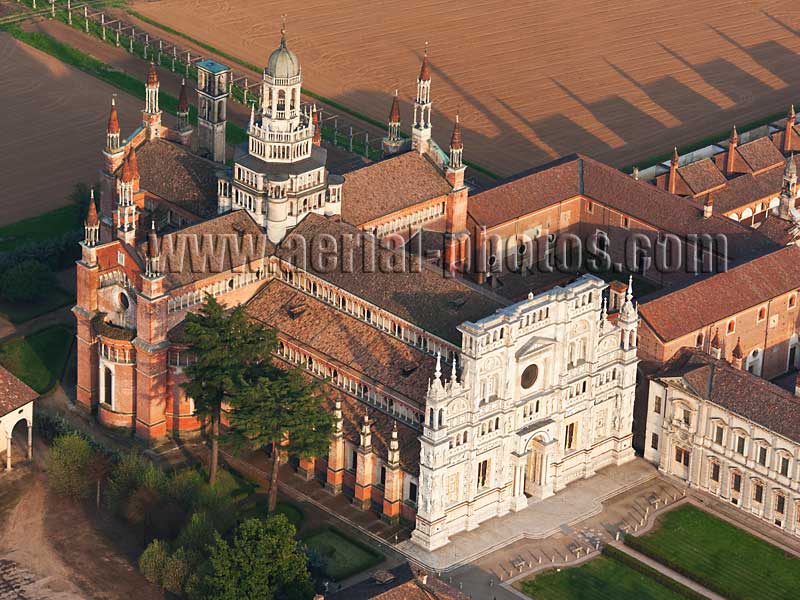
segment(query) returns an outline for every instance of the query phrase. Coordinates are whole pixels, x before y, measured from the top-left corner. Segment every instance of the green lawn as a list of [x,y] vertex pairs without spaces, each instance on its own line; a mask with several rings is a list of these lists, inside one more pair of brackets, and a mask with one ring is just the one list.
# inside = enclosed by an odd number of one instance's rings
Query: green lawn
[[68,293],[60,288],[55,287],[48,294],[37,302],[25,303],[11,303],[0,299],[0,315],[5,317],[13,323],[22,323],[39,316],[50,312],[56,309],[67,305],[74,304],[75,300],[74,295]]
[[659,527],[649,534],[626,541],[630,545],[724,596],[733,600],[753,599],[788,600],[800,597],[800,559],[788,555],[778,548],[746,532],[691,505],[686,505],[667,513],[660,519]]
[[325,571],[330,578],[336,581],[340,581],[355,574],[363,571],[382,562],[383,555],[347,537],[336,529],[326,528],[310,535],[303,540],[308,547],[316,550],[326,556],[328,562]]
[[577,567],[567,568],[559,571],[549,570],[532,579],[521,582],[517,587],[524,593],[537,600],[683,600],[684,596],[663,586],[652,579],[613,559],[602,556],[593,559]]
[[53,210],[43,214],[0,227],[0,251],[6,251],[11,250],[21,244],[55,238],[76,230],[81,226],[80,218],[81,208],[76,204],[71,204]]
[[54,326],[37,332],[29,336],[14,338],[0,344],[0,363],[29,386],[39,393],[44,393],[50,390],[56,383],[62,374],[70,346],[75,333],[62,326]]

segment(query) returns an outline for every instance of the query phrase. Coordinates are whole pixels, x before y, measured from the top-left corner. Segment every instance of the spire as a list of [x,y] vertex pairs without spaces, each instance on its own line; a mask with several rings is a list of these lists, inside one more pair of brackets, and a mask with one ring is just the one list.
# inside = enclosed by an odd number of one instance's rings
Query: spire
[[797,173],[797,169],[796,164],[793,157],[793,152],[787,157],[785,161],[784,172],[784,178],[787,179],[793,176],[796,177]]
[[120,134],[120,128],[118,119],[118,115],[116,107],[115,95],[112,95],[110,112],[108,121],[107,130],[107,134]]
[[454,354],[452,364],[451,380],[451,384],[456,384],[457,382],[457,358],[456,354]]
[[286,39],[286,20],[285,15],[281,15],[281,28],[280,32],[281,34],[281,39],[280,46],[284,48],[288,47],[287,46]]
[[630,302],[632,300],[633,296],[633,292],[632,285],[633,281],[632,279],[632,275],[629,275],[629,281],[626,292],[626,301]]
[[133,179],[138,179],[139,177],[138,165],[136,152],[136,148],[132,143],[130,146],[130,150],[128,154],[128,158]]
[[435,380],[440,381],[441,381],[442,370],[441,369],[441,352],[437,352],[437,356],[436,367],[434,375],[435,376]]
[[604,325],[607,320],[608,315],[607,308],[607,300],[605,296],[604,296],[602,300],[601,310],[601,314],[600,318],[601,322],[601,326],[605,326]]
[[739,137],[735,124],[734,124],[730,137],[730,143],[734,145],[738,144],[739,138]]
[[147,87],[153,87],[158,85],[159,81],[156,69],[153,61],[151,61],[149,70],[147,74],[146,83]]
[[400,124],[400,114],[399,105],[398,90],[396,89],[394,94],[388,123],[390,124]]
[[420,72],[418,80],[421,81],[430,81],[431,78],[429,70],[427,49],[428,43],[426,40],[425,45],[424,54],[423,58]]
[[668,185],[668,191],[673,194],[677,193],[676,192],[677,182],[677,171],[679,164],[679,156],[676,145],[674,148],[672,157],[670,163],[670,167]]
[[151,220],[151,228],[149,233],[148,244],[148,255],[151,259],[159,256],[158,240],[157,235],[155,224],[155,220]]
[[632,176],[634,180],[639,180],[639,170],[637,166],[634,166],[632,172]]
[[90,226],[94,226],[99,224],[99,219],[96,207],[94,195],[94,189],[90,189],[90,201],[86,220],[86,224]]
[[180,112],[189,112],[189,105],[188,101],[186,84],[185,79],[182,79],[180,92],[177,110]]
[[451,138],[450,144],[450,148],[459,150],[463,149],[463,145],[462,141],[461,130],[459,119],[459,114],[457,113],[455,118],[455,122]]
[[253,127],[255,122],[255,103],[254,103],[252,104],[251,105],[251,113],[249,123],[249,130],[252,130]]
[[620,309],[619,317],[619,321],[628,323],[635,322],[637,318],[633,303],[633,297],[632,276],[629,276],[628,286],[625,295],[625,301]]
[[85,222],[85,230],[84,245],[90,247],[95,246],[99,241],[99,218],[97,213],[94,195],[94,189],[90,189],[90,199],[87,216]]
[[793,104],[791,104],[790,107],[787,117],[788,120],[794,124],[796,117],[795,109]]
[[134,178],[133,171],[132,171],[130,158],[132,150],[126,154],[126,155],[123,161],[120,180],[124,183],[128,183],[132,182]]

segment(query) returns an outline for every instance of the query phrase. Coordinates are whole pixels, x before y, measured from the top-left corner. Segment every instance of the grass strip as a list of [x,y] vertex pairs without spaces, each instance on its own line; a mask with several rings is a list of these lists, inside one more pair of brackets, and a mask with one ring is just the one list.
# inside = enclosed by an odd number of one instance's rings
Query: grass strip
[[37,392],[43,394],[51,390],[61,377],[74,336],[74,333],[59,325],[44,329],[27,336],[14,338],[0,344],[0,363],[21,380]]

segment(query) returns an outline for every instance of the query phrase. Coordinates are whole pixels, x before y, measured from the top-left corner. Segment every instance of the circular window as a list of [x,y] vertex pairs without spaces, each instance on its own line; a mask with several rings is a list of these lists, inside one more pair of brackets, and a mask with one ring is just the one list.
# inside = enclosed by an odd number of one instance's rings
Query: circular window
[[497,257],[495,255],[491,255],[488,260],[488,262],[490,266],[494,266],[495,265],[497,261]]
[[525,389],[531,388],[536,381],[538,377],[538,365],[532,364],[527,367],[524,370],[521,377],[521,386]]
[[129,308],[130,304],[129,300],[126,294],[120,292],[118,301],[120,306],[123,310],[127,310]]
[[527,251],[527,247],[524,243],[520,243],[520,244],[518,247],[518,252],[520,255],[524,255]]

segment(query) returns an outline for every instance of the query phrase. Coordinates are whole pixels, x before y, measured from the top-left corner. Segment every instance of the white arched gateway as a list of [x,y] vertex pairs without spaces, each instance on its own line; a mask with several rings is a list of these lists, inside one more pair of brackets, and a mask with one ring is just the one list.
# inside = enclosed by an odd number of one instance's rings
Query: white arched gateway
[[24,422],[27,426],[27,457],[30,461],[32,454],[33,402],[39,395],[4,368],[0,366],[0,441],[4,442],[0,448],[6,452],[5,460],[6,470],[12,470],[12,438],[15,428],[19,423]]

